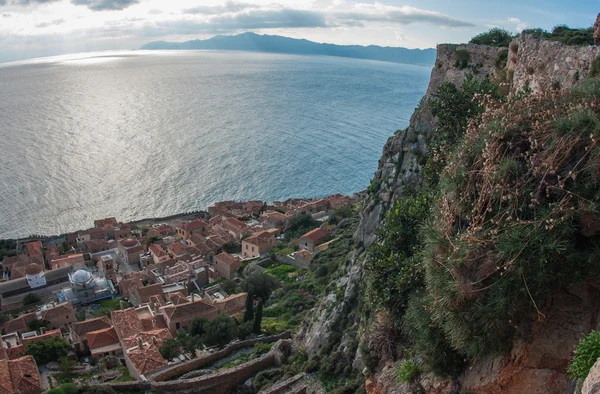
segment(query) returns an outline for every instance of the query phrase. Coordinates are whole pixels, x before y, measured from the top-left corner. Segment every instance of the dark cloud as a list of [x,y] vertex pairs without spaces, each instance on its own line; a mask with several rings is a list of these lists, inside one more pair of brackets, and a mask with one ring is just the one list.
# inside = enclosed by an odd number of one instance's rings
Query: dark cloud
[[204,6],[202,5],[187,9],[183,10],[183,13],[190,14],[217,15],[228,13],[240,12],[241,11],[252,8],[256,8],[257,7],[250,4],[238,2],[228,1],[224,5],[214,6]]
[[45,28],[50,26],[63,24],[65,21],[65,20],[61,18],[62,19],[58,19],[50,21],[38,23],[34,26],[37,28]]
[[122,10],[126,8],[135,4],[139,3],[139,0],[71,0],[72,4],[76,5],[87,6],[90,10],[97,11],[118,10]]
[[390,7],[377,9],[373,8],[358,9],[348,12],[339,12],[335,14],[335,17],[343,21],[364,22],[384,22],[400,24],[428,23],[439,26],[452,28],[471,27],[476,26],[472,23],[455,18],[448,15],[433,11],[423,10],[406,6],[404,7]]

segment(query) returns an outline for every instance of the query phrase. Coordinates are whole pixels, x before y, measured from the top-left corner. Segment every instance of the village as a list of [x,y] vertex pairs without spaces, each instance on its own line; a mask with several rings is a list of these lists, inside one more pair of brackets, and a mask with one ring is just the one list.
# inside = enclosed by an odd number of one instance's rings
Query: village
[[[335,195],[317,199],[293,199],[268,205],[260,201],[235,202],[229,201],[216,203],[204,212],[178,219],[143,226],[121,223],[115,218],[95,220],[93,228],[53,238],[25,242],[18,245],[16,255],[3,258],[0,291],[2,334],[0,345],[0,392],[38,393],[54,388],[56,393],[66,392],[71,382],[90,384],[108,382],[144,381],[178,364],[193,362],[225,346],[245,340],[268,340],[268,336],[286,335],[284,327],[271,316],[272,325],[267,327],[262,319],[264,304],[276,284],[269,283],[277,278],[285,280],[293,269],[309,269],[315,255],[327,249],[340,222],[344,221],[343,211],[353,202],[349,196]],[[235,334],[228,333],[228,324],[234,328]],[[273,277],[264,272],[277,272]]]

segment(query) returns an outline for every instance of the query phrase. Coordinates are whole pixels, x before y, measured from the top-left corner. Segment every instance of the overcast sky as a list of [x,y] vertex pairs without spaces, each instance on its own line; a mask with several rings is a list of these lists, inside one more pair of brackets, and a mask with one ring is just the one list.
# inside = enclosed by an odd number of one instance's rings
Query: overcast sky
[[464,42],[474,35],[495,26],[516,32],[529,27],[539,27],[550,29],[559,23],[575,27],[590,27],[600,9],[600,0],[574,0],[566,1],[544,0],[407,0],[356,1],[346,0],[96,0],[0,0],[0,61],[88,51],[138,48],[145,43],[158,40],[175,41],[208,38],[218,34],[234,34],[251,31],[261,34],[274,34],[328,43],[394,46],[413,48],[427,48],[443,42]]

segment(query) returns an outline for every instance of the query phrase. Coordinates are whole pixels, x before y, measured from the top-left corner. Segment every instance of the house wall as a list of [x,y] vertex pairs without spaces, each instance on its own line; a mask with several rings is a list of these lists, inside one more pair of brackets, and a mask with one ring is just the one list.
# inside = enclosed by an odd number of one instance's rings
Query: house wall
[[312,240],[308,238],[300,238],[299,247],[300,249],[304,249],[310,251],[310,252],[314,252],[314,246],[315,246]]

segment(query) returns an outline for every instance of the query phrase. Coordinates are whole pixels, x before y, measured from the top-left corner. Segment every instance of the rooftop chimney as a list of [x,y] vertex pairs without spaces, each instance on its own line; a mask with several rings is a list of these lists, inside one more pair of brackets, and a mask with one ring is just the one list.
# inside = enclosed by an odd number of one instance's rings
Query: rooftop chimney
[[45,327],[41,327],[40,330],[41,335],[45,334],[46,333],[46,329]]
[[125,310],[126,309],[126,305],[124,301],[122,299],[119,303],[120,307],[121,310]]
[[140,337],[137,338],[138,348],[139,350],[143,350],[143,345],[142,338]]
[[152,336],[152,344],[157,347],[158,347],[157,340],[155,336]]
[[191,302],[194,302],[195,298],[195,293],[191,293]]
[[157,324],[156,319],[152,319],[152,325],[153,329],[157,329]]
[[8,349],[10,349],[12,345],[11,343],[7,341],[8,342],[5,342],[7,350]]

